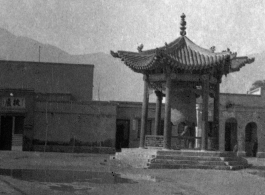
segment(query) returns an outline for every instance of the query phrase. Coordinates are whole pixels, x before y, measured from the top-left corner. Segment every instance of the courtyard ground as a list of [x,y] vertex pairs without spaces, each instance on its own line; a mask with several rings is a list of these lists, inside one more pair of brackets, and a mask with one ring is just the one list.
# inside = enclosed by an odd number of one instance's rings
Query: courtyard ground
[[248,161],[254,165],[252,168],[236,171],[205,170],[193,169],[183,169],[173,170],[165,169],[161,170],[143,169],[136,169],[117,160],[112,160],[111,155],[99,154],[79,154],[57,153],[24,152],[6,151],[0,151],[0,194],[20,194],[24,195],[35,194],[84,194],[97,195],[101,194],[114,195],[146,195],[150,194],[155,195],[169,194],[180,195],[252,195],[265,194],[265,159],[248,158]]

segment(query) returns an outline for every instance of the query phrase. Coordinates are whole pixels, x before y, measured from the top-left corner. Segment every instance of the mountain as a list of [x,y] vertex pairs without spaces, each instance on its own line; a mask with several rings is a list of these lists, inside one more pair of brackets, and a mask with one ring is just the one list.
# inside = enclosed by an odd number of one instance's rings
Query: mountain
[[44,44],[26,37],[16,36],[4,29],[0,29],[0,59],[5,60],[32,61],[37,61],[46,62],[72,63],[83,64],[91,64],[95,65],[94,71],[93,96],[93,100],[110,101],[110,100],[117,101],[142,101],[143,87],[143,78],[141,74],[136,74],[127,67],[118,59],[113,58],[110,54],[100,53],[95,53],[83,55],[72,55],[54,46],[48,44]]
[[[39,57],[41,62],[51,62],[68,63],[93,64],[95,65],[94,74],[94,81],[93,100],[110,101],[110,100],[119,101],[142,101],[143,87],[143,79],[141,74],[134,73],[131,69],[125,66],[119,59],[113,58],[110,54],[100,53],[96,53],[81,55],[72,55],[54,46],[48,44],[44,44],[26,37],[16,36],[4,29],[0,29],[0,59],[5,60],[32,61],[39,61]],[[265,79],[265,68],[263,64],[265,57],[265,52],[249,56],[251,57],[255,57],[255,62],[247,65],[240,70],[240,72],[229,74],[227,77],[223,76],[221,87],[221,92],[232,93],[246,93],[254,81]],[[156,99],[153,93],[150,98],[151,103]]]

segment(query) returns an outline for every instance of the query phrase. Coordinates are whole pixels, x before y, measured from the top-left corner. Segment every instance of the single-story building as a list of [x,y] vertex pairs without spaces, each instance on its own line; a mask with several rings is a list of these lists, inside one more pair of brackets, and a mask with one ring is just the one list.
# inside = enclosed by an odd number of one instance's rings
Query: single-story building
[[[35,62],[0,61],[0,68],[1,74],[0,81],[0,96],[1,100],[0,115],[0,150],[79,152],[113,153],[123,148],[134,148],[139,147],[140,127],[141,122],[142,102],[111,101],[113,102],[92,101],[94,65],[66,64]],[[250,156],[265,157],[265,116],[265,91],[262,87],[245,94],[220,94],[220,123],[218,145],[211,148],[217,148],[221,151],[232,151],[237,144],[239,156]],[[185,145],[185,138],[180,137],[182,129],[178,126],[172,126],[173,143],[174,149],[188,148],[193,149],[200,149],[201,115],[200,99],[197,97],[197,120],[196,129],[193,136],[197,138],[193,145]],[[156,103],[149,103],[148,112],[147,135],[154,135]],[[209,102],[209,123],[211,128],[213,103]],[[162,121],[158,135],[163,135],[163,110],[162,113]],[[210,127],[209,138],[213,133]]]

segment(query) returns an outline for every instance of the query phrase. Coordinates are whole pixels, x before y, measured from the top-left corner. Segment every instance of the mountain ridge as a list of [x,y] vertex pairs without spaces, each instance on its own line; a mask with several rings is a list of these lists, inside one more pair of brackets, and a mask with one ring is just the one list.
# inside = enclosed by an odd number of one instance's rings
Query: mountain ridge
[[[143,78],[141,74],[134,72],[118,59],[114,58],[109,54],[101,52],[86,54],[70,54],[57,47],[50,44],[44,44],[28,37],[18,36],[14,35],[5,29],[0,28],[0,59],[4,60],[27,61],[36,61],[57,63],[92,64],[95,66],[94,72],[93,95],[93,100],[110,101],[142,101],[143,87]],[[238,72],[230,74],[226,77],[222,77],[221,92],[230,93],[246,93],[254,81],[265,79],[265,66],[262,64],[265,59],[265,50],[264,52],[249,55],[249,57],[255,57],[255,62],[251,64],[248,64]],[[156,100],[153,93],[150,98],[151,103]],[[39,51],[40,53],[40,60],[39,57]]]

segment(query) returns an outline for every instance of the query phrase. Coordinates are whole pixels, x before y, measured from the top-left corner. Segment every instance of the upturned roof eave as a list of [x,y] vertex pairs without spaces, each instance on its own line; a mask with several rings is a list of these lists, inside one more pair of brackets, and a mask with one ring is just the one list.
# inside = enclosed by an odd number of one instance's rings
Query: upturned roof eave
[[255,58],[249,58],[246,56],[238,56],[240,57],[235,57],[235,58],[231,60],[231,64],[229,72],[231,73],[234,72],[240,71],[241,68],[247,64],[251,64],[252,63],[255,61]]
[[192,42],[189,38],[185,36],[181,36],[170,43],[158,48],[143,51],[135,52],[119,50],[117,53],[111,51],[112,55],[121,59],[129,67],[138,71],[142,71],[154,69],[165,65],[159,61],[162,58],[166,59],[170,65],[175,67],[175,68],[191,70],[206,69],[217,66],[220,64],[223,64],[224,60],[229,59],[235,58],[236,54],[229,51],[227,51],[216,53],[210,50],[201,47]]

